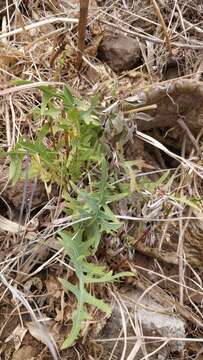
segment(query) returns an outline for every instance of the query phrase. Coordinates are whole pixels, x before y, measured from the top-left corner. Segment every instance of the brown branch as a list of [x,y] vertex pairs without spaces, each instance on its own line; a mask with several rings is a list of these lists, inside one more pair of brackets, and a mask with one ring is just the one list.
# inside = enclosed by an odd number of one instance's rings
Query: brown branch
[[78,28],[78,54],[77,63],[78,71],[81,67],[82,63],[82,57],[85,46],[85,36],[87,23],[88,15],[89,0],[80,0],[80,14]]

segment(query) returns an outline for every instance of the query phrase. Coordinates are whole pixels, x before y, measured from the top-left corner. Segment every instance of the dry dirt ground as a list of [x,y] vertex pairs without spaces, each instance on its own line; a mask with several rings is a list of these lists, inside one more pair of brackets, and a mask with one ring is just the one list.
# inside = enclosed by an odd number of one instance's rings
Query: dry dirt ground
[[[162,182],[144,194],[148,200],[144,201],[139,191],[132,191],[132,200],[121,200],[113,210],[118,214],[127,216],[117,237],[104,238],[96,255],[96,261],[114,271],[132,271],[137,274],[120,283],[98,286],[95,290],[97,295],[113,305],[112,316],[108,317],[92,309],[92,321],[88,321],[73,348],[61,351],[60,347],[70,329],[72,312],[75,307],[75,297],[65,292],[57,278],[65,276],[69,279],[74,279],[74,273],[55,236],[56,224],[60,224],[63,206],[58,200],[59,191],[56,187],[48,196],[44,182],[19,180],[13,187],[9,180],[9,159],[0,159],[0,198],[0,360],[75,359],[129,360],[154,359],[203,359],[203,331],[202,308],[203,253],[202,192],[203,165],[202,160],[203,142],[203,5],[201,0],[155,0],[130,0],[102,1],[90,0],[82,67],[78,70],[77,66],[78,22],[80,10],[80,2],[76,0],[0,0],[0,133],[2,150],[10,151],[22,134],[32,138],[39,127],[33,120],[32,108],[41,101],[39,87],[42,82],[52,83],[56,88],[67,84],[74,94],[88,99],[95,93],[100,93],[105,125],[112,112],[118,113],[121,120],[105,127],[105,136],[115,156],[122,143],[123,155],[126,161],[137,161],[139,171],[135,174],[138,178],[147,173],[150,180],[156,182],[166,172],[169,179],[166,187]],[[16,85],[16,80],[31,80],[31,85]],[[42,317],[47,327],[40,327],[37,320]],[[145,221],[133,222],[130,217],[145,218]]]

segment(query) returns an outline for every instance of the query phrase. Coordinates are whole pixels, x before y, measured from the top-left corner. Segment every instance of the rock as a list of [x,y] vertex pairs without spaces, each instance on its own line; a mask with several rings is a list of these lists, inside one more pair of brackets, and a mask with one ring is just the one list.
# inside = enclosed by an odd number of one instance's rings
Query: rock
[[[140,293],[136,291],[132,291],[123,296],[122,297],[121,305],[125,304],[136,329],[136,334],[133,329],[127,313],[122,306],[124,313],[127,329],[127,337],[133,337],[127,343],[126,353],[124,358],[127,359],[133,348],[136,343],[136,339],[132,340],[137,334],[137,327],[140,327],[140,333],[144,336],[159,337],[168,338],[166,337],[183,338],[186,336],[185,331],[186,326],[185,321],[175,316],[171,309],[165,308],[157,303],[149,297],[142,299],[138,306],[135,305],[139,302]],[[184,351],[185,344],[182,340],[171,341],[160,350],[156,352],[156,349],[162,345],[165,341],[156,341],[156,339],[142,341],[142,346],[145,342],[146,353],[144,353],[141,345],[139,350],[133,358],[134,360],[138,360],[142,359],[144,355],[149,354],[154,351],[154,355],[150,356],[150,360],[168,360],[170,352],[171,353]],[[123,333],[121,333],[123,327],[122,323],[122,319],[119,306],[115,304],[111,317],[98,337],[105,339],[116,339],[120,336],[123,337]],[[102,359],[108,359],[115,345],[116,341],[105,341],[105,353]],[[123,349],[124,341],[118,341],[118,343],[114,350],[113,357],[116,360],[120,360]]]
[[[167,314],[168,310],[153,301],[149,299],[142,304],[147,307],[143,307],[138,308],[137,313],[139,322],[141,323],[143,328],[145,332],[155,336],[181,338],[185,338],[185,322],[172,314]],[[184,348],[184,342],[180,341],[173,341],[169,345],[170,352],[182,351]]]
[[132,38],[119,34],[108,34],[103,36],[104,37],[99,46],[98,51],[98,58],[102,61],[106,62],[110,66],[112,70],[118,73],[129,70],[133,69],[137,64],[140,58],[141,54],[140,48],[138,42]]

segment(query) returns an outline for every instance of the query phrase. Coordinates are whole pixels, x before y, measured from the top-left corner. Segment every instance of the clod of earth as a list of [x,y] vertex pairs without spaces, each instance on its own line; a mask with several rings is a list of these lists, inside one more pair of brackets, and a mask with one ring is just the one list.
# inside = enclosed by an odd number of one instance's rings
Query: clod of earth
[[100,44],[98,51],[98,58],[108,64],[112,70],[118,73],[129,70],[133,69],[138,63],[140,59],[141,53],[139,45],[137,41],[130,37],[124,36],[125,35],[116,34],[110,33],[112,34],[106,34]]

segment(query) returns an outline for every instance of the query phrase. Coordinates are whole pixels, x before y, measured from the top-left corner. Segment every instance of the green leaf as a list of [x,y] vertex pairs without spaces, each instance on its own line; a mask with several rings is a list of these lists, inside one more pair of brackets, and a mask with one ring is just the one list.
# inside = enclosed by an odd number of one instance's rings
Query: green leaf
[[20,85],[31,84],[34,82],[31,80],[26,80],[16,79],[18,80],[13,80],[10,82],[14,85]]
[[[171,195],[170,198],[173,199],[173,200],[183,204],[187,205],[192,208],[196,210],[197,210],[202,213],[202,210],[200,206],[201,206],[200,200],[198,200],[195,198],[188,198],[185,196],[180,197]],[[197,205],[198,203],[199,201],[199,205]]]
[[43,114],[45,116],[51,117],[52,119],[56,119],[60,114],[61,113],[61,109],[59,108],[58,108],[52,104],[49,104],[48,109],[45,110]]
[[75,295],[77,298],[78,302],[76,311],[73,313],[72,320],[73,322],[72,326],[71,331],[67,338],[64,342],[61,349],[65,349],[73,345],[78,336],[82,326],[82,321],[86,319],[86,312],[84,311],[83,304],[84,290],[82,282],[80,285],[80,291],[77,291],[77,289],[75,286],[71,286],[71,284],[65,280],[61,279],[59,279],[62,284],[64,288],[69,290],[72,289],[73,294],[75,288]]
[[[86,291],[84,287],[82,302],[87,304],[92,305],[104,312],[108,314],[112,313],[111,312],[111,308],[108,306],[110,305],[105,304],[102,300],[98,299]],[[66,280],[60,278],[59,280],[65,289],[70,291],[75,295],[78,300],[81,299],[81,295],[80,290],[76,287],[78,286],[73,286],[71,283]]]
[[15,185],[19,179],[22,173],[22,158],[17,155],[16,156],[10,155],[11,156],[11,160],[9,170],[9,180],[11,180],[13,185]]
[[[165,172],[164,173],[157,181],[152,181],[148,178],[145,178],[144,175],[140,181],[143,185],[148,190],[152,193],[158,188],[161,186],[166,185],[165,183],[168,178],[169,174],[170,174],[170,170],[169,170]],[[170,182],[170,179],[169,180]]]
[[71,93],[69,89],[65,86],[62,94],[62,97],[64,101],[64,105],[70,107],[74,106],[75,104],[75,100]]
[[84,320],[91,320],[91,319],[85,311],[81,311],[80,307],[78,306],[76,311],[73,313],[72,320],[73,324],[70,333],[66,339],[63,343],[61,347],[61,350],[64,350],[74,345],[74,344],[76,340],[79,335],[80,331],[82,327],[82,323],[86,321]]
[[131,277],[136,275],[130,272],[121,272],[117,274],[113,275],[112,274],[112,270],[101,277],[96,278],[96,277],[85,276],[85,283],[89,284],[92,283],[103,283],[112,282],[118,279],[125,277]]
[[49,100],[54,97],[57,96],[57,92],[53,87],[47,86],[41,86],[40,88],[43,93],[44,98],[48,101]]
[[101,276],[99,277],[106,275],[106,267],[104,266],[99,265],[99,266],[93,263],[90,263],[86,261],[83,261],[82,268],[83,268],[83,272],[87,274],[93,274],[93,276]]
[[39,157],[48,165],[53,165],[56,155],[56,152],[47,149],[47,148],[43,143],[42,141],[38,141],[32,142],[28,141],[25,139],[21,139],[19,142],[19,143],[25,151],[26,150],[31,155],[37,154],[41,156]]
[[98,93],[99,94],[95,94],[91,99],[91,108],[94,109],[96,109],[94,108],[98,105],[100,98],[100,94]]
[[124,192],[112,195],[109,195],[108,197],[108,201],[107,199],[106,204],[108,204],[114,202],[119,201],[124,198],[131,196],[132,196],[131,192],[130,191],[128,192]]
[[95,222],[91,222],[89,226],[87,226],[85,230],[85,234],[87,238],[93,249],[92,253],[95,254],[96,252],[101,239],[101,232],[99,226],[99,222],[97,221],[93,221]]

